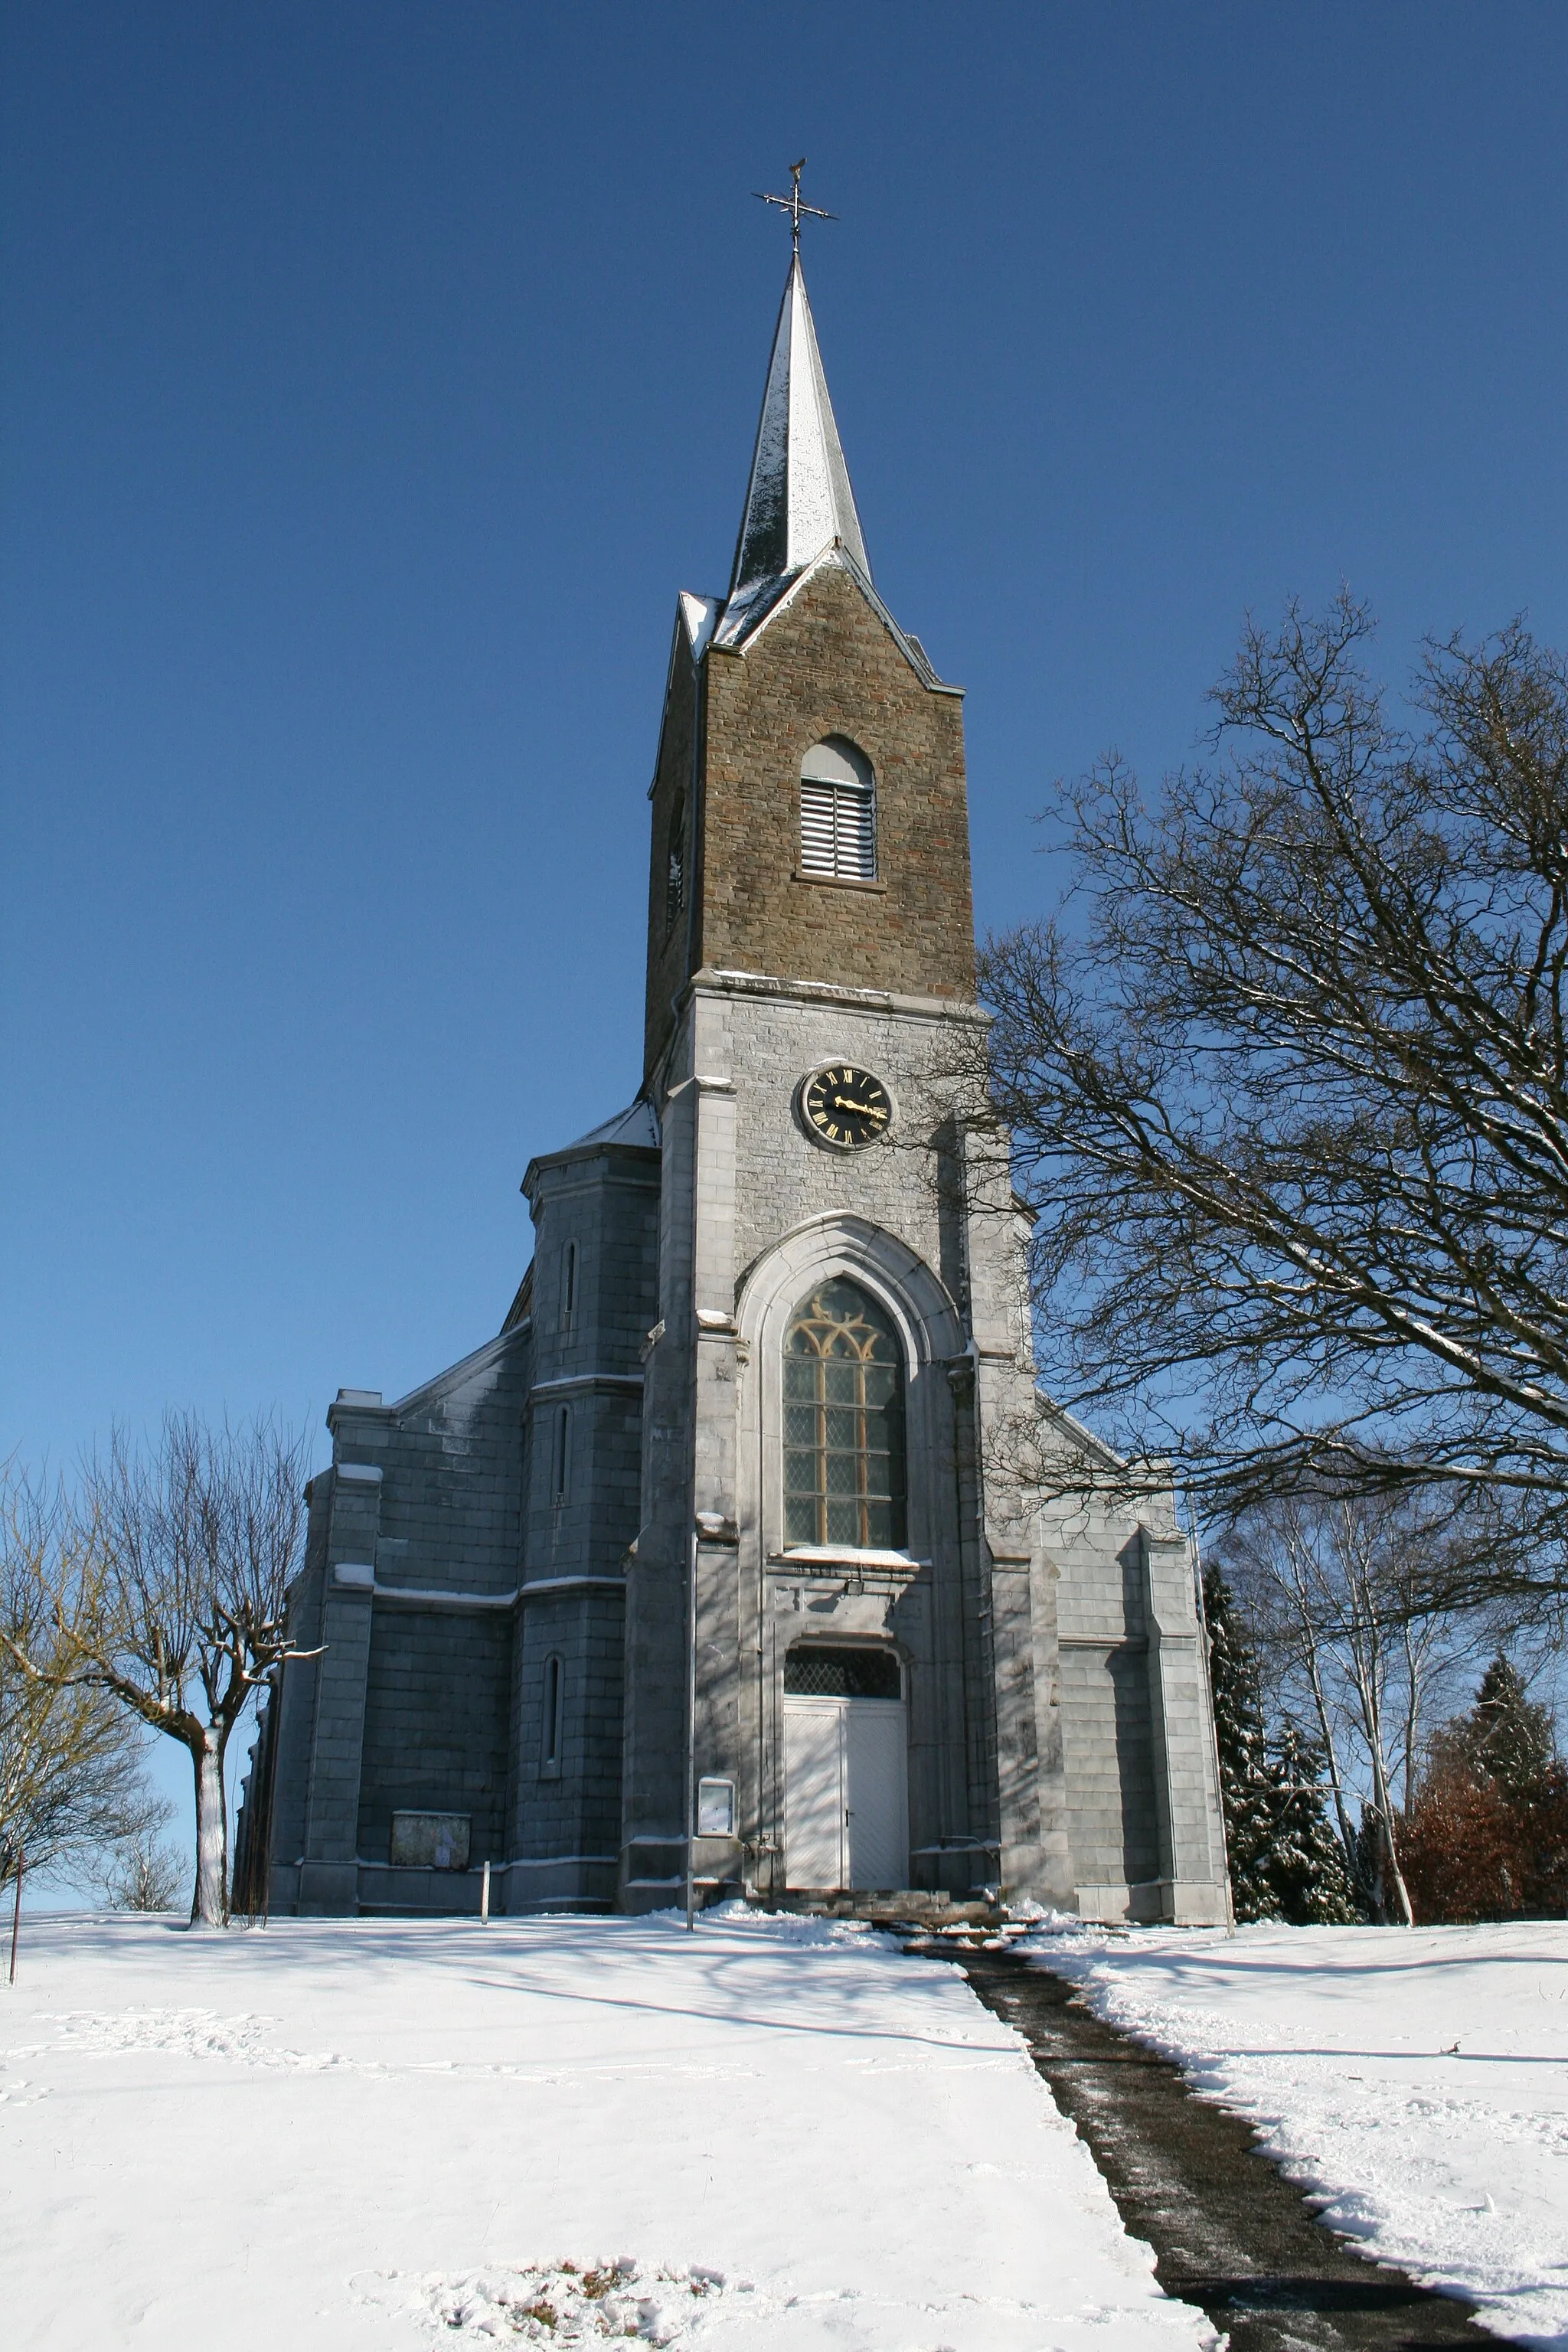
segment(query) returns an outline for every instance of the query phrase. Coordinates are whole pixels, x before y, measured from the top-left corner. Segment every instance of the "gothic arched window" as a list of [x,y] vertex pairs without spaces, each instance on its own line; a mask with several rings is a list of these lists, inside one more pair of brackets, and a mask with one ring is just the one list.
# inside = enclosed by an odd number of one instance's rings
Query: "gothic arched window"
[[842,736],[830,737],[814,746],[805,755],[801,767],[801,871],[804,876],[871,882],[877,876],[875,787],[872,766],[857,746]]
[[906,1539],[903,1372],[900,1347],[889,1318],[859,1286],[844,1277],[825,1281],[801,1305],[791,1322],[784,1349],[784,1531],[786,1545],[901,1549]]

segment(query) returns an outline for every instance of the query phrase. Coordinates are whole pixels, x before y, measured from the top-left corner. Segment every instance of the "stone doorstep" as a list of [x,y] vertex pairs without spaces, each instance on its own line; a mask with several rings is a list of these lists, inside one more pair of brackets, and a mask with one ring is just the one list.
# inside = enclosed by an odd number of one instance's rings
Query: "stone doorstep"
[[801,1916],[858,1920],[879,1927],[917,1927],[925,1931],[974,1928],[994,1932],[1006,1922],[1005,1911],[983,1900],[956,1901],[942,1894],[921,1889],[843,1891],[806,1889],[754,1900],[752,1908]]

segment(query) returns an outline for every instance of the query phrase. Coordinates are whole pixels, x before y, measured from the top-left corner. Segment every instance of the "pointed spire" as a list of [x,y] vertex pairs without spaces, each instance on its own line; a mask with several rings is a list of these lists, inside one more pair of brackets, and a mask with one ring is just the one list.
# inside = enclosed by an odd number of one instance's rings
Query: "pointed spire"
[[825,378],[797,252],[793,259],[778,319],[730,593],[731,604],[748,602],[760,586],[796,572],[837,540],[868,576],[869,565]]

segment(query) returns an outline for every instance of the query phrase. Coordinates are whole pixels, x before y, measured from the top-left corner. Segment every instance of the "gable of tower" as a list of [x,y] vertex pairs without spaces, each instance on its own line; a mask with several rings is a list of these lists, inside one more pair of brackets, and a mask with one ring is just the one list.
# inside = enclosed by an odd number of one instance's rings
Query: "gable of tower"
[[[974,961],[961,696],[924,683],[850,571],[831,562],[816,569],[740,654],[714,647],[708,652],[700,957],[704,966],[960,1001],[973,999]],[[876,877],[867,881],[821,877],[802,871],[801,763],[815,744],[834,736],[847,738],[869,762],[875,779]]]
[[[961,692],[927,680],[875,600],[847,564],[830,560],[815,566],[738,651],[713,641],[698,658],[683,619],[677,625],[652,799],[646,1057],[651,1070],[671,1031],[680,988],[701,967],[964,1002],[974,998],[974,959]],[[846,737],[868,763],[874,782],[875,877],[862,880],[809,873],[802,857],[801,766],[813,746]]]
[[691,970],[699,863],[702,672],[695,660],[684,610],[678,617],[671,651],[655,774],[650,788],[650,858],[646,961],[645,1069],[652,1070],[674,1024],[674,1003]]

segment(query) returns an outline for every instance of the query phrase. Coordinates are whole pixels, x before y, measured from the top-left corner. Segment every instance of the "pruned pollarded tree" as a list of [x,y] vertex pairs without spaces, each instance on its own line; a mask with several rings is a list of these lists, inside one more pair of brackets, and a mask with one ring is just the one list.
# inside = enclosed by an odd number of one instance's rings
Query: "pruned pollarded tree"
[[1291,609],[1277,635],[1248,627],[1236,666],[1217,688],[1214,763],[1173,776],[1152,806],[1115,758],[1062,795],[1078,877],[1076,905],[992,944],[983,990],[994,1010],[992,1084],[1019,1190],[1036,1215],[1032,1278],[1045,1372],[1059,1401],[1121,1442],[1135,1461],[1162,1454],[1200,1498],[1227,1512],[1290,1489],[1353,1494],[1434,1482],[1471,1497],[1472,1546],[1442,1556],[1464,1584],[1562,1595],[1568,1581],[1568,670],[1517,623],[1487,643],[1430,646],[1413,689],[1417,727],[1396,726],[1362,665],[1368,617],[1345,594],[1318,621]]
[[72,1522],[59,1504],[14,1477],[0,1495],[0,1887],[24,1865],[30,1872],[86,1864],[148,1840],[168,1811],[145,1782],[138,1728],[104,1690],[72,1679],[70,1630],[58,1627],[49,1595],[74,1578],[76,1559]]
[[253,1696],[280,1662],[296,1654],[286,1635],[287,1588],[300,1561],[306,1521],[303,1442],[264,1419],[239,1430],[211,1430],[195,1414],[170,1413],[152,1448],[139,1451],[117,1432],[106,1454],[87,1464],[75,1509],[75,1544],[48,1591],[52,1675],[111,1697],[134,1719],[182,1743],[192,1758],[197,1841],[192,1925],[220,1926],[227,1916],[226,1756],[229,1739]]

